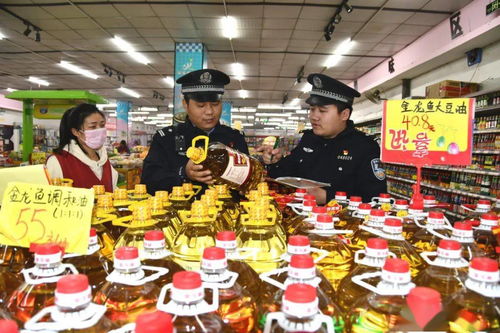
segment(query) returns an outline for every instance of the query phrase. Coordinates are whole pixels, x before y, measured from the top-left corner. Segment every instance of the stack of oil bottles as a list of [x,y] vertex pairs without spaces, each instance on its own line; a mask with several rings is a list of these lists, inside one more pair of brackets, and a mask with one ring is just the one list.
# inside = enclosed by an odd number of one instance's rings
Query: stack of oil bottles
[[281,195],[270,191],[267,183],[261,182],[238,202],[234,200],[227,184],[214,185],[205,190],[189,183],[150,195],[143,184],[130,191],[119,189],[107,194],[101,185],[94,188],[96,198],[87,255],[66,254],[58,244],[35,244],[29,250],[6,246],[1,247],[0,283],[1,287],[0,331],[4,333],[17,332],[83,332],[87,333],[246,332],[405,332],[409,331],[492,332],[500,330],[499,241],[499,219],[491,203],[482,201],[472,208],[468,219],[451,224],[442,212],[427,201],[424,205],[394,199],[384,193],[367,203],[339,191],[333,201],[324,206],[317,205],[314,196],[299,188],[293,195]]

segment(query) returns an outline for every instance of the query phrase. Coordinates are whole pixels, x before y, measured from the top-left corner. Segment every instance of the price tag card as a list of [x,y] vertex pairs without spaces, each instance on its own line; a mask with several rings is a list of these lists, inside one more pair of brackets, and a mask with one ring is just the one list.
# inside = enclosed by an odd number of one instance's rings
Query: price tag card
[[5,190],[0,213],[0,244],[24,247],[29,247],[31,243],[43,243],[52,242],[57,243],[64,247],[66,252],[83,254],[87,253],[94,197],[93,190],[77,188],[10,182]]
[[474,99],[461,98],[453,99],[427,99],[405,100],[391,100],[385,101],[382,122],[382,137],[381,158],[383,162],[396,162],[417,165],[471,165],[472,149],[472,128],[474,112]]

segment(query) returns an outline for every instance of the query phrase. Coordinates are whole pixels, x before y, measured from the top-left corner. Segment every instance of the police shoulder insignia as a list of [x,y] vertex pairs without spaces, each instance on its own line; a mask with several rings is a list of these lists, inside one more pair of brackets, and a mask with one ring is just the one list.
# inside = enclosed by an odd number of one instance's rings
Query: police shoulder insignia
[[371,165],[373,173],[376,178],[380,180],[384,180],[385,178],[385,170],[382,168],[380,159],[378,158],[376,158],[371,160]]

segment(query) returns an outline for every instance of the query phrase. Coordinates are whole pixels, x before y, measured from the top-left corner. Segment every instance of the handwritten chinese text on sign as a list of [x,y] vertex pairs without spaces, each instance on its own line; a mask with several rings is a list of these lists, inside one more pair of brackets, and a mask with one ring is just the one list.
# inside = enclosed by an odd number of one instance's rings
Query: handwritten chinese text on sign
[[31,243],[41,243],[54,242],[63,246],[67,252],[85,254],[87,251],[94,196],[93,190],[85,189],[11,182],[7,187],[4,193],[0,215],[0,244],[24,247],[29,247]]
[[447,165],[467,165],[471,164],[472,144],[472,127],[474,112],[474,99],[458,98],[454,99],[430,99],[408,100],[391,100],[385,101],[382,122],[382,161],[424,165],[442,164]]

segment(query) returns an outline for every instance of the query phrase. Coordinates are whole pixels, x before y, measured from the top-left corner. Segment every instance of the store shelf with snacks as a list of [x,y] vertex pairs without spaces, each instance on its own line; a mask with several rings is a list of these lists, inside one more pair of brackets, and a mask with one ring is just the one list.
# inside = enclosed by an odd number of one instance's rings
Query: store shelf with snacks
[[[426,169],[439,170],[454,172],[468,173],[475,174],[494,176],[500,176],[500,170],[487,169],[467,168],[454,167],[442,166],[425,166],[422,168]],[[394,165],[398,165],[408,167],[414,167],[412,166],[407,164],[401,163],[385,162],[384,164]]]
[[409,200],[410,200],[412,199],[408,196],[401,194],[391,191],[388,191],[388,193],[398,198]]

